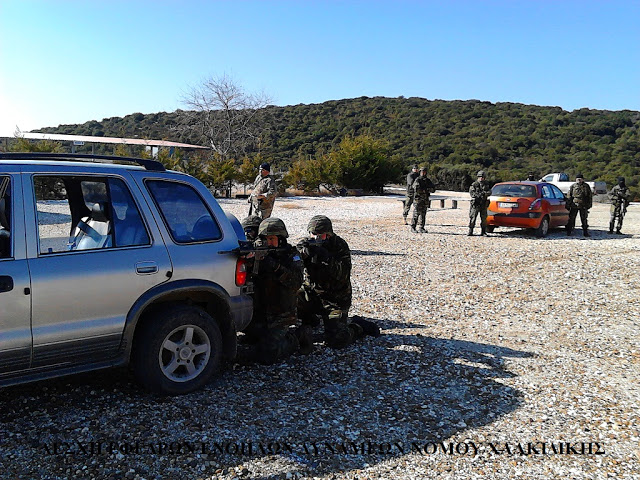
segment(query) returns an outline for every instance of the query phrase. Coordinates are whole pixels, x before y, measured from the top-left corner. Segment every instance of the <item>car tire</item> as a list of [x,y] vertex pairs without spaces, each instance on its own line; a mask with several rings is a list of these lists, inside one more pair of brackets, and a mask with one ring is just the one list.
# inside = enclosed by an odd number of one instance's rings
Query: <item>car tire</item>
[[486,232],[489,233],[493,233],[495,229],[495,226],[493,225],[487,225],[486,228]]
[[541,238],[546,236],[549,230],[549,218],[548,216],[544,216],[538,227],[535,231],[536,236],[540,238]]
[[208,382],[221,365],[222,351],[222,338],[219,327],[213,318],[201,308],[187,305],[176,305],[162,310],[158,310],[147,316],[136,335],[132,355],[132,366],[134,375],[138,382],[148,390],[156,393],[172,395],[184,394],[199,388]]

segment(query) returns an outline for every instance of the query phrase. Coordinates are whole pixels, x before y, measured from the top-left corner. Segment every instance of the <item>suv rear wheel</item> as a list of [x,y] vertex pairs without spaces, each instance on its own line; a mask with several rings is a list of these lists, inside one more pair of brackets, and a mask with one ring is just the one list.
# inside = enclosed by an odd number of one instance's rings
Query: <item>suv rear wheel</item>
[[139,382],[150,391],[167,394],[184,394],[196,389],[207,383],[221,364],[222,337],[218,326],[212,317],[199,307],[184,305],[179,305],[156,312],[144,320],[141,330],[137,333],[132,356],[133,372]]

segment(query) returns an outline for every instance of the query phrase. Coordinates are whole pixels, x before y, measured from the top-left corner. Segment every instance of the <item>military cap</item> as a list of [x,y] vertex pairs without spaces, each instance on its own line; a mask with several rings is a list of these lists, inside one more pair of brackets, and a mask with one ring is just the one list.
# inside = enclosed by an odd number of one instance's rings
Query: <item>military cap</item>
[[422,171],[426,172],[428,171],[428,167],[424,166],[423,165],[420,169],[421,173]]
[[625,182],[625,178],[621,176],[617,178],[618,183],[619,182],[623,182],[623,183]]
[[314,234],[333,233],[332,224],[331,220],[327,217],[322,215],[316,215],[310,219],[307,229],[309,233]]
[[245,217],[241,222],[241,225],[243,229],[252,228],[257,228],[259,227],[262,220],[259,216],[255,215]]
[[584,179],[584,177],[582,173],[578,173],[576,176],[576,178],[580,178]]
[[260,164],[259,169],[262,170],[270,171],[270,164],[265,162]]
[[485,172],[482,170],[481,170],[477,172],[477,177],[485,177]]
[[416,164],[415,163],[412,167],[412,169],[416,169],[416,170],[420,167]]
[[281,219],[273,217],[269,217],[261,222],[259,228],[258,232],[259,236],[267,236],[274,235],[283,238],[288,238],[288,233],[286,227],[284,223]]

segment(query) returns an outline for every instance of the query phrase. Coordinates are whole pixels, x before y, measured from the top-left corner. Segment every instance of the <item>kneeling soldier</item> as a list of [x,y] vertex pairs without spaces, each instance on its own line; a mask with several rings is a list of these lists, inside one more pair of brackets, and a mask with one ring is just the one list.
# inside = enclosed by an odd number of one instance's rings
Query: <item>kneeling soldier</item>
[[304,325],[314,326],[318,323],[317,316],[323,318],[325,341],[330,348],[342,348],[352,343],[365,333],[379,335],[379,328],[371,322],[359,319],[358,323],[349,323],[348,313],[352,300],[352,289],[350,277],[352,264],[348,243],[333,232],[331,220],[325,216],[320,215],[312,217],[308,225],[308,231],[313,237],[301,241],[297,246],[304,263],[305,271],[304,283],[298,294],[298,314]]
[[303,265],[297,250],[287,242],[288,233],[283,221],[277,218],[271,217],[260,222],[253,269],[254,289],[254,313],[252,321],[245,334],[256,342],[255,359],[263,364],[271,364],[292,354],[300,347],[297,333],[293,328],[297,322],[297,293],[302,284],[303,276]]

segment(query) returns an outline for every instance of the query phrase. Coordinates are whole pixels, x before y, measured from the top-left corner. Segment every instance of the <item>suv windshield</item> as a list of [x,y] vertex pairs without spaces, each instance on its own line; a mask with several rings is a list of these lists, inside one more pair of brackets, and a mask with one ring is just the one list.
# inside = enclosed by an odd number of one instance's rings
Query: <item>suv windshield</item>
[[500,184],[493,187],[491,194],[492,196],[515,197],[537,197],[536,187],[533,185],[505,184]]

